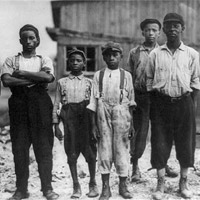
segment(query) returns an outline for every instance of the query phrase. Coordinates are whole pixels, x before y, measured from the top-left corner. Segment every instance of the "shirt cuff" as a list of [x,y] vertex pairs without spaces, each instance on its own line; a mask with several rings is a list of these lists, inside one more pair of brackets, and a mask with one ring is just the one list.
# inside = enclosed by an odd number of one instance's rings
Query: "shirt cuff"
[[94,103],[90,103],[87,107],[87,109],[92,110],[94,112],[96,112],[96,105]]
[[133,106],[137,106],[136,102],[133,100],[131,100],[129,104],[129,107]]

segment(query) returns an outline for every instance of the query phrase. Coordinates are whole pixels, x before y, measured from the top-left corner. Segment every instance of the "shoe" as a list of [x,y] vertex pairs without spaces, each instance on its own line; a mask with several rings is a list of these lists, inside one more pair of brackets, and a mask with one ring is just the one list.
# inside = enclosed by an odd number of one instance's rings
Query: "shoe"
[[179,188],[181,196],[181,197],[186,198],[191,198],[192,197],[192,193],[189,189],[187,183],[187,177],[181,177],[180,180],[179,184]]
[[48,190],[45,192],[44,193],[43,195],[46,197],[47,200],[57,200],[59,196],[59,195],[52,190]]
[[73,188],[73,194],[71,196],[72,199],[80,198],[82,194],[81,188],[79,183],[74,183]]
[[165,168],[166,172],[166,176],[173,178],[177,177],[178,175],[179,174],[172,169],[172,168],[167,165],[166,166]]
[[131,182],[135,182],[140,181],[141,177],[141,173],[139,169],[138,164],[133,164],[132,169],[132,171]]
[[7,200],[18,200],[25,199],[29,197],[29,195],[28,191],[24,192],[19,192],[21,191],[16,190],[13,196]]
[[99,198],[99,200],[109,200],[109,199],[112,195],[111,196],[110,186],[108,184],[104,184],[102,188],[102,192]]
[[129,191],[128,190],[127,186],[126,179],[123,180],[122,181],[120,177],[119,190],[119,194],[125,199],[131,199],[133,197]]
[[152,196],[154,200],[162,200],[163,198],[164,192],[165,178],[163,177],[159,177],[157,182],[157,186],[156,190],[153,194]]
[[96,182],[90,182],[89,185],[89,193],[86,195],[91,198],[93,197],[97,197],[99,194]]

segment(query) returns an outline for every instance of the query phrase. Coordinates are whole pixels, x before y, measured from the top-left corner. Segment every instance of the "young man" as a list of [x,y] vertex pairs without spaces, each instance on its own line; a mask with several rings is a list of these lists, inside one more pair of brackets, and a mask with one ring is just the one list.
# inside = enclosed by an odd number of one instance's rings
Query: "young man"
[[93,113],[93,133],[96,137],[95,127],[97,126],[98,132],[98,159],[99,169],[102,176],[102,192],[99,200],[107,200],[110,198],[111,194],[109,183],[109,179],[112,163],[114,163],[117,172],[119,176],[119,194],[125,199],[132,198],[132,196],[128,190],[126,183],[126,179],[128,175],[129,163],[129,133],[132,118],[129,109],[131,110],[135,105],[134,96],[134,91],[132,83],[132,78],[130,73],[120,68],[120,62],[122,58],[122,49],[119,43],[109,42],[104,46],[102,48],[102,52],[103,58],[108,67],[95,73],[94,78],[94,85],[88,107]]
[[20,40],[23,50],[22,52],[15,56],[7,58],[2,68],[2,82],[5,87],[9,87],[12,93],[11,97],[9,99],[10,130],[12,145],[12,150],[14,158],[16,178],[16,186],[17,190],[9,200],[20,200],[29,197],[28,188],[29,166],[29,148],[32,143],[38,165],[38,169],[41,181],[41,189],[45,197],[49,200],[54,200],[58,198],[58,194],[53,191],[51,183],[52,179],[52,150],[54,137],[53,132],[51,118],[52,120],[52,110],[53,106],[50,97],[47,93],[47,84],[54,80],[52,61],[48,58],[42,57],[36,54],[36,49],[40,43],[40,39],[38,29],[32,25],[28,24],[21,28],[19,32]]
[[179,185],[180,193],[183,198],[190,198],[192,194],[187,185],[188,168],[193,167],[194,161],[195,139],[195,125],[194,104],[190,94],[192,93],[194,97],[200,88],[199,75],[199,54],[193,49],[183,44],[181,40],[181,36],[185,28],[184,21],[181,15],[174,13],[169,13],[164,17],[163,26],[164,24],[163,30],[167,38],[167,43],[150,52],[150,59],[149,68],[147,68],[147,90],[151,93],[152,111],[151,117],[152,123],[152,148],[151,161],[152,167],[157,169],[158,179],[157,188],[152,197],[156,199],[163,199],[165,176],[165,167],[170,154],[173,142],[174,141],[177,156],[180,166],[180,180]]
[[[85,108],[88,105],[91,93],[92,84],[92,80],[85,77],[82,71],[86,64],[87,60],[84,52],[77,49],[73,49],[68,52],[68,64],[71,72],[68,77],[65,77],[58,80],[57,88],[54,105],[53,112],[53,122],[55,125],[55,134],[58,139],[62,140],[63,135],[59,127],[60,120],[62,120],[64,125],[64,141],[65,151],[67,155],[69,167],[70,169],[73,182],[73,193],[70,198],[80,198],[82,193],[77,174],[77,160],[81,152],[86,160],[88,164],[89,172],[90,176],[89,189],[89,193],[86,195],[91,198],[98,196],[98,191],[96,182],[95,178],[96,168],[96,157],[97,153],[96,142],[92,137],[91,130],[92,132],[91,120],[89,110]],[[62,106],[60,115],[57,114],[60,109],[60,103]]]
[[[136,110],[133,113],[133,121],[135,133],[131,139],[131,150],[130,155],[131,153],[132,172],[131,181],[133,182],[140,181],[141,175],[138,164],[139,157],[140,159],[143,154],[146,146],[146,141],[148,133],[149,128],[150,114],[150,97],[147,91],[146,86],[146,76],[145,71],[148,66],[149,53],[155,48],[159,46],[157,42],[160,35],[161,23],[156,19],[150,19],[146,19],[140,23],[140,27],[142,31],[142,34],[145,40],[144,43],[134,48],[130,51],[128,61],[128,65],[133,76],[133,82],[135,93],[135,100],[137,104]],[[166,174],[170,177],[175,177],[179,175],[166,165]]]

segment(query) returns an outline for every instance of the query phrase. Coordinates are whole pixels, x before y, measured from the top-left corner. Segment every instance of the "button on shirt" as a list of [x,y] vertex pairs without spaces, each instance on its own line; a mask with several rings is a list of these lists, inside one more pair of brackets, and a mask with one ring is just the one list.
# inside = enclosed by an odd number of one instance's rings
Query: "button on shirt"
[[[110,68],[106,68],[104,73],[103,80],[103,88],[102,95],[103,101],[107,104],[111,106],[118,105],[120,101],[120,71],[119,69],[113,70],[108,69]],[[129,106],[136,105],[135,101],[134,92],[132,81],[132,77],[130,73],[126,71],[125,72],[125,76],[123,94],[122,104],[126,104]],[[95,73],[93,81],[94,82],[93,86],[90,100],[90,104],[86,107],[89,109],[95,112],[96,112],[97,106],[97,99],[100,98],[99,87],[99,75],[100,71],[99,71]]]
[[147,77],[147,90],[149,91],[156,90],[166,95],[173,97],[178,97],[188,92],[192,92],[192,87],[200,91],[199,72],[200,68],[199,63],[199,53],[195,50],[185,45],[181,41],[181,44],[178,49],[177,48],[173,55],[168,48],[166,44],[163,45],[155,49],[150,53],[149,58],[149,66],[146,71]]
[[58,123],[59,121],[57,113],[58,110],[60,110],[60,105],[64,105],[70,103],[79,103],[85,100],[89,100],[90,98],[91,91],[92,85],[92,80],[88,78],[86,78],[83,74],[79,76],[75,76],[70,73],[68,77],[62,78],[58,80],[57,86],[55,99],[53,111],[53,123]]
[[[131,49],[128,59],[128,65],[129,69],[132,73],[133,77],[133,84],[135,89],[140,91],[142,92],[146,92],[146,75],[145,71],[148,65],[149,53],[151,52],[149,48],[148,48],[143,44],[139,46],[138,46],[135,48]],[[155,47],[156,48],[160,45],[156,44]]]

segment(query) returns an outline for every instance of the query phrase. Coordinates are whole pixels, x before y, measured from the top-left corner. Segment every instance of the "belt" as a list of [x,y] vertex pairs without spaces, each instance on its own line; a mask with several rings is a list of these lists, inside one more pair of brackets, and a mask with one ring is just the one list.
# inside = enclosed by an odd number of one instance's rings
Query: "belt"
[[161,93],[157,93],[157,95],[156,96],[161,98],[167,102],[171,103],[175,103],[189,96],[190,96],[190,92],[187,92],[182,95],[178,97],[171,97],[167,95],[165,95]]

